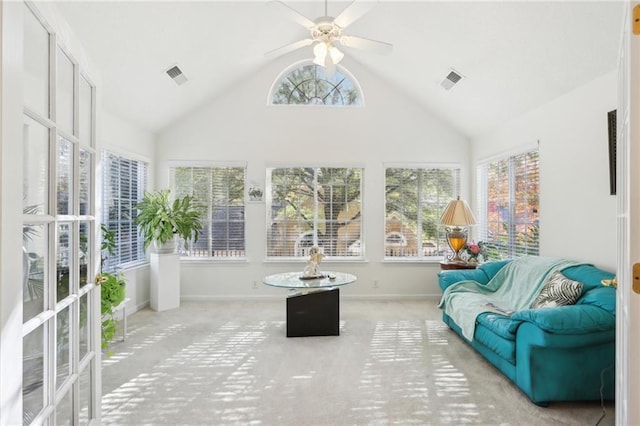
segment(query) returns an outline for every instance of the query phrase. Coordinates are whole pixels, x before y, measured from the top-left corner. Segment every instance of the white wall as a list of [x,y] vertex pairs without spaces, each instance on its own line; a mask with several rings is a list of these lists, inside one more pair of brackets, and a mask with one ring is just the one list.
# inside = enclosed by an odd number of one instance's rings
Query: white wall
[[[157,187],[168,187],[168,160],[246,161],[248,181],[265,182],[265,167],[277,164],[355,165],[364,167],[364,234],[368,263],[323,263],[323,268],[354,273],[358,276],[358,283],[343,287],[343,294],[376,297],[430,295],[438,295],[437,276],[439,264],[412,263],[398,264],[383,263],[384,162],[462,162],[464,184],[462,196],[468,195],[468,142],[466,138],[384,83],[358,64],[345,59],[345,66],[359,81],[363,89],[366,106],[361,108],[267,107],[268,91],[278,74],[296,60],[286,57],[275,62],[234,86],[234,90],[226,93],[158,134],[157,157]],[[246,209],[247,263],[233,264],[182,262],[182,298],[187,299],[222,297],[283,297],[283,291],[266,287],[260,283],[264,275],[291,270],[302,270],[305,263],[265,263],[266,219],[265,204],[247,204]]]
[[[155,155],[155,134],[139,127],[124,119],[103,109],[100,118],[100,133],[97,137],[101,144],[101,149],[106,149],[118,153],[153,163]],[[154,179],[153,164],[150,164],[149,175],[150,183],[150,187],[153,188]]]
[[[98,129],[99,152],[105,149],[118,154],[148,162],[149,166],[149,188],[154,189],[155,135],[103,109],[98,118],[100,124]],[[126,297],[130,299],[127,308],[128,315],[148,305],[150,298],[149,287],[150,277],[148,264],[124,270],[126,282]],[[101,182],[102,172],[99,168],[97,177]],[[101,211],[100,205],[97,211]]]
[[617,73],[612,72],[508,123],[497,131],[474,139],[472,157],[474,161],[510,151],[539,140],[540,182],[540,254],[544,256],[555,256],[593,263],[608,270],[615,271],[617,243],[616,222],[616,197],[610,195],[609,187],[607,112],[617,108]]

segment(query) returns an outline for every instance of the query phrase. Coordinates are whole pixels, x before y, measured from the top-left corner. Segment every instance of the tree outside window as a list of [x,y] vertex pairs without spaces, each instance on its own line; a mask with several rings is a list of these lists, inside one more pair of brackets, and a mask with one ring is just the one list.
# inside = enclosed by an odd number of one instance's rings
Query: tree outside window
[[267,170],[271,202],[268,208],[270,222],[267,240],[268,257],[307,257],[310,247],[318,246],[327,258],[364,258],[363,245],[361,239],[362,210],[361,210],[363,169],[358,168],[302,167],[272,168]]
[[424,166],[426,167],[388,167],[385,171],[385,259],[412,258],[423,258],[442,257],[446,252],[448,247],[445,236],[445,231],[439,224],[439,219],[447,204],[459,194],[460,187],[459,168]]
[[539,162],[538,150],[528,152],[504,158],[480,165],[478,169],[478,204],[480,208],[480,238],[488,243],[488,259],[514,258],[526,255],[539,255]]
[[309,64],[298,67],[284,76],[274,90],[271,97],[273,105],[311,105],[334,106],[361,106],[361,97],[356,85],[344,74],[338,71],[331,76],[325,76],[323,67],[313,64]]

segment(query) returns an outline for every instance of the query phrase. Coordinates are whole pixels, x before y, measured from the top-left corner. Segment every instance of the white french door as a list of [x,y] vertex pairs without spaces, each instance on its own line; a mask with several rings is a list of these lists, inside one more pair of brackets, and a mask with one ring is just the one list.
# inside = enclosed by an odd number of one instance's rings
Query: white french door
[[95,213],[94,181],[96,158],[94,146],[95,89],[69,51],[62,46],[55,32],[31,3],[25,3],[23,9],[23,97],[24,101],[22,181],[22,292],[23,334],[22,392],[23,424],[67,425],[88,424],[99,415],[99,351],[100,287],[95,286],[94,279],[99,259]]
[[617,118],[618,123],[617,137],[618,223],[618,268],[616,360],[616,424],[625,425],[640,425],[640,406],[637,402],[640,398],[640,367],[637,361],[640,348],[640,295],[634,289],[633,265],[640,262],[640,35],[633,34],[633,7],[639,7],[637,0],[626,4],[619,68],[619,82]]

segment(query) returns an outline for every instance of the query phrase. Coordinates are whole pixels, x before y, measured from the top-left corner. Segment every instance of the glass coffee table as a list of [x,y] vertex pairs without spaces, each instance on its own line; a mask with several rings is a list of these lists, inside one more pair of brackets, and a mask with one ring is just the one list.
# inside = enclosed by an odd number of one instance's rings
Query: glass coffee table
[[290,292],[286,299],[287,337],[328,336],[339,336],[339,287],[357,281],[357,276],[347,273],[324,271],[321,276],[313,278],[303,277],[302,272],[289,272],[267,276],[263,279],[263,283],[270,286],[289,289]]

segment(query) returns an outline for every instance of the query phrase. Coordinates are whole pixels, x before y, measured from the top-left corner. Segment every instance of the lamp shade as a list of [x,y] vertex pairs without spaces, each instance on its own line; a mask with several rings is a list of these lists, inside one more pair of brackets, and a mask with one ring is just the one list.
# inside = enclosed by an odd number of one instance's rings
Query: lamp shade
[[454,226],[467,226],[476,224],[476,219],[468,204],[463,199],[462,201],[459,196],[457,199],[449,202],[440,219],[440,223],[443,225]]
[[320,42],[314,46],[313,51],[315,57],[314,58],[313,63],[324,67],[327,56],[327,46],[324,42]]
[[329,49],[329,53],[334,64],[337,64],[344,58],[344,54],[337,48],[333,46],[332,45]]

